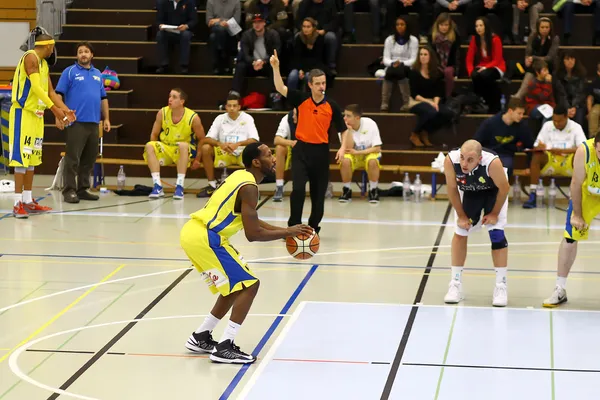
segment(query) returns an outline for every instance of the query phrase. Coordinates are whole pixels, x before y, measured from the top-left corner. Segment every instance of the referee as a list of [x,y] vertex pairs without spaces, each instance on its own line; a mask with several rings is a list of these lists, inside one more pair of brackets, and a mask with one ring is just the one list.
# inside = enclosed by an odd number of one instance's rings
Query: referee
[[342,144],[336,156],[336,161],[340,162],[344,157],[347,141],[347,128],[344,121],[342,111],[336,103],[325,97],[326,81],[325,72],[316,69],[309,72],[309,83],[310,93],[294,90],[289,90],[284,84],[280,74],[278,57],[276,51],[270,60],[273,71],[275,88],[283,96],[287,98],[289,105],[297,109],[297,117],[298,121],[295,134],[297,142],[292,151],[292,168],[293,188],[290,200],[290,217],[288,221],[288,226],[293,226],[301,223],[302,212],[305,199],[305,192],[306,182],[310,182],[311,212],[308,223],[317,233],[321,230],[319,224],[323,217],[325,196],[329,180],[329,132],[332,121],[337,131],[341,132]]
[[[63,71],[55,91],[61,95],[65,103],[69,108],[77,111],[78,120],[66,129],[66,153],[64,161],[64,183],[63,196],[66,203],[77,203],[81,200],[99,200],[98,196],[88,192],[90,185],[90,174],[96,161],[98,153],[98,128],[102,113],[105,131],[110,132],[109,107],[107,97],[102,80],[102,73],[92,65],[94,51],[92,45],[87,42],[81,42],[76,46],[77,62]],[[60,121],[56,121],[57,127],[62,130],[66,126]]]

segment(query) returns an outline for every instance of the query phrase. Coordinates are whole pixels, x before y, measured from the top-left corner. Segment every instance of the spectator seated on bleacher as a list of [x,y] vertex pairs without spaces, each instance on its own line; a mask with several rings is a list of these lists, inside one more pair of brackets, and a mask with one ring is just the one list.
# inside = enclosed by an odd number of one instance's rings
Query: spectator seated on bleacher
[[474,93],[484,99],[485,102],[489,108],[489,112],[494,114],[500,111],[501,90],[497,81],[503,76],[506,70],[506,65],[504,60],[502,43],[499,36],[494,34],[486,17],[477,18],[475,27],[476,33],[471,39],[466,57],[466,66],[468,74],[472,81]]
[[445,98],[448,99],[451,97],[454,87],[455,79],[458,75],[461,56],[460,48],[461,42],[455,22],[451,18],[449,13],[442,13],[437,18],[432,28],[431,35],[427,38],[431,47],[436,53],[439,65],[439,68],[443,75],[445,83]]
[[[198,22],[196,4],[194,0],[157,0],[157,21],[159,30],[157,34],[157,39],[159,55],[159,67],[156,72],[159,73],[166,73],[169,67],[169,45],[178,41],[180,49],[180,55],[179,62],[180,66],[179,73],[184,74],[188,73],[191,45],[193,32]],[[172,29],[165,29],[165,26],[172,27],[177,27]]]
[[192,110],[186,107],[187,95],[180,88],[175,88],[170,91],[168,105],[159,110],[152,128],[150,140],[145,146],[144,159],[147,163],[150,170],[153,182],[153,189],[149,197],[154,198],[164,197],[163,187],[160,176],[160,167],[176,164],[177,168],[177,176],[176,187],[173,199],[183,199],[184,191],[184,181],[187,169],[193,161],[192,169],[200,168],[200,158],[197,152],[197,144],[204,139],[205,132],[199,116]]
[[569,49],[564,51],[559,59],[553,81],[554,84],[556,104],[565,104],[568,108],[568,117],[583,126],[585,120],[586,110],[587,76],[585,68],[577,59],[575,53]]
[[328,71],[325,65],[325,48],[324,37],[317,32],[317,23],[314,19],[309,17],[302,22],[302,31],[295,37],[293,47],[293,57],[291,63],[291,70],[288,76],[287,83],[287,87],[294,90],[304,86],[308,81],[308,71],[315,69],[323,70],[327,74]]
[[296,28],[301,32],[303,21],[309,17],[317,21],[317,30],[318,34],[324,37],[326,61],[330,74],[337,75],[336,67],[336,63],[339,44],[337,16],[337,8],[335,0],[302,0],[299,6],[298,13],[296,20]]
[[233,18],[237,24],[241,26],[241,6],[239,0],[207,0],[206,23],[210,31],[209,39],[208,41],[212,56],[213,74],[219,75],[224,73],[228,75],[231,71],[231,60],[235,48],[236,50],[237,38],[230,35],[228,21]]
[[295,132],[298,120],[297,119],[297,109],[294,108],[282,118],[279,125],[274,139],[276,162],[276,188],[273,200],[275,202],[281,202],[283,198],[284,176],[286,171],[291,169],[292,155],[292,149],[295,145],[297,141],[295,138]]
[[471,0],[436,0],[434,6],[434,18],[439,20],[439,15],[443,13],[449,14],[450,13],[461,13],[463,16],[463,23],[466,27],[467,38],[475,34],[475,20],[480,15],[474,14],[477,10],[470,6]]
[[352,196],[351,184],[353,171],[357,169],[363,169],[367,172],[369,183],[368,199],[370,203],[379,203],[379,197],[378,184],[380,173],[380,165],[382,141],[380,135],[379,129],[375,121],[367,117],[362,117],[362,110],[357,104],[346,106],[344,113],[344,120],[351,139],[348,143],[349,147],[346,151],[340,167],[341,178],[343,183],[343,191],[339,198],[339,202],[345,203],[351,200]]
[[266,22],[266,28],[273,30],[279,34],[280,42],[282,46],[291,39],[291,35],[287,10],[282,0],[248,0],[245,5],[246,13],[246,29],[251,29],[253,26],[253,17],[256,15],[261,15]]
[[380,78],[384,77],[382,84],[382,99],[380,110],[385,112],[389,110],[389,102],[392,94],[394,82],[398,84],[402,98],[402,111],[408,111],[410,100],[410,88],[408,78],[410,73],[410,69],[415,62],[417,58],[419,47],[419,40],[414,36],[410,35],[405,17],[400,16],[395,20],[395,33],[387,37],[384,44],[383,58],[384,70],[378,70],[374,76]]
[[506,112],[501,112],[485,120],[479,127],[474,137],[484,147],[494,151],[498,154],[503,166],[508,169],[508,175],[512,177],[515,152],[533,148],[534,143],[532,134],[526,121],[523,121],[524,111],[524,105],[522,100],[513,96],[508,102]]
[[[343,43],[356,43],[356,39],[354,23],[354,15],[355,9],[354,5],[358,0],[343,0],[344,28],[344,34]],[[370,10],[372,35],[373,35],[372,43],[376,44],[381,44],[381,0],[368,0]]]
[[588,125],[589,129],[588,136],[591,138],[595,136],[600,133],[600,62],[598,62],[597,67],[597,76],[592,82],[589,86],[587,101],[588,113]]
[[[591,34],[593,45],[600,45],[600,0],[566,0],[557,12],[563,21],[563,40],[562,45],[566,46],[570,45],[570,38],[574,23],[575,14],[589,13],[593,13],[593,28],[592,26],[593,37]],[[553,0],[553,8],[555,9],[557,5],[562,0]]]
[[419,38],[420,43],[426,43],[428,34],[432,26],[433,18],[433,4],[428,0],[387,0],[387,12],[386,16],[388,33],[394,33],[394,26],[398,16],[406,16],[410,13],[418,13]]
[[573,159],[578,146],[587,140],[582,128],[578,123],[568,118],[567,113],[567,108],[560,103],[554,110],[552,120],[545,123],[538,135],[534,145],[534,152],[530,167],[530,195],[528,201],[523,204],[523,208],[527,209],[536,208],[536,194],[537,184],[540,176],[556,176],[571,177],[573,170]]
[[504,44],[510,44],[514,42],[511,30],[513,23],[513,17],[512,0],[472,0],[468,7],[473,8],[472,15],[479,17],[486,17],[489,19],[490,15],[498,18],[500,22],[499,26],[499,36],[503,38]]
[[214,168],[225,168],[231,166],[238,166],[243,167],[242,157],[242,153],[245,146],[253,142],[259,141],[258,131],[255,125],[253,117],[241,110],[240,101],[240,97],[234,94],[230,94],[227,99],[225,107],[227,112],[216,117],[207,134],[203,142],[201,150],[203,166],[208,180],[208,186],[204,187],[196,196],[200,198],[210,197],[216,188],[217,184]]
[[520,19],[526,12],[529,17],[529,25],[526,26],[525,32],[525,36],[529,36],[527,32],[531,33],[536,30],[536,26],[539,18],[539,14],[543,11],[544,7],[542,2],[534,0],[515,0],[513,6],[513,22],[512,31],[514,42],[514,44],[522,44],[521,38],[524,36],[520,34]]
[[546,117],[539,111],[539,107],[545,105],[550,105],[553,109],[556,105],[553,90],[552,77],[548,70],[548,64],[544,61],[539,59],[533,62],[533,69],[535,74],[535,79],[530,81],[525,94],[526,112],[528,116],[540,122],[539,129],[542,123],[549,121],[551,117]]

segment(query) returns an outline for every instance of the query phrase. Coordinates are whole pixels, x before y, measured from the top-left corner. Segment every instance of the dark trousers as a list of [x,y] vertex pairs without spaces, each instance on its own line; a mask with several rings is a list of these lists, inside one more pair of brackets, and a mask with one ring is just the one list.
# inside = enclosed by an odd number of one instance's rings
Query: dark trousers
[[90,188],[90,175],[96,160],[98,153],[99,124],[93,123],[76,122],[71,126],[66,129],[66,153],[64,159],[64,185],[63,194],[72,191],[79,193]]
[[494,114],[500,111],[501,107],[500,101],[502,93],[499,85],[497,81],[501,77],[499,71],[495,67],[487,68],[481,72],[473,71],[471,76],[473,84],[474,93],[476,94],[484,99],[489,108],[490,113]]
[[397,17],[403,15],[407,15],[410,13],[417,13],[418,15],[419,35],[426,36],[430,31],[433,24],[433,5],[427,0],[416,0],[410,7],[405,7],[403,3],[398,0],[387,0],[386,30],[390,33],[396,32],[395,27],[395,22]]
[[418,133],[425,132],[432,133],[441,128],[445,125],[450,123],[453,117],[453,113],[449,108],[442,104],[438,104],[439,111],[436,111],[436,109],[428,103],[422,102],[412,107],[409,111],[417,115],[417,122],[413,132]]
[[269,85],[271,93],[275,91],[273,80],[273,71],[271,66],[267,61],[263,66],[261,70],[255,71],[253,66],[245,61],[241,53],[239,54],[232,85],[233,90],[243,95],[245,84],[245,78],[248,77],[263,76],[268,78]]
[[227,28],[223,27],[218,24],[215,24],[210,28],[209,43],[212,53],[213,68],[223,67],[228,64],[229,59],[232,47],[231,45],[230,36]]
[[593,30],[597,37],[600,33],[600,0],[596,0],[589,6],[583,6],[583,5],[570,2],[565,3],[558,14],[563,20],[563,35],[570,35],[574,25],[574,17],[576,13],[593,13]]
[[[498,18],[500,23],[495,24],[491,21],[492,25],[501,30],[496,32],[504,39],[510,37],[513,23],[513,14],[512,3],[507,0],[499,0],[493,8],[489,9],[484,6],[483,0],[474,0],[468,5],[469,11],[469,15],[478,17],[485,16],[490,17],[490,15],[494,15]],[[474,30],[475,20],[472,20],[472,30],[474,35]]]
[[309,182],[310,186],[311,212],[308,223],[312,228],[317,229],[323,217],[325,197],[329,180],[329,144],[311,144],[300,141],[292,148],[292,171],[293,187],[290,199],[290,216],[288,222],[288,227],[302,223],[302,215],[306,192],[306,183]]
[[157,35],[157,41],[158,45],[160,66],[165,67],[169,65],[169,45],[175,43],[179,43],[180,49],[180,54],[179,65],[186,67],[189,65],[191,42],[193,34],[188,30],[184,31],[179,34],[164,31],[160,30]]

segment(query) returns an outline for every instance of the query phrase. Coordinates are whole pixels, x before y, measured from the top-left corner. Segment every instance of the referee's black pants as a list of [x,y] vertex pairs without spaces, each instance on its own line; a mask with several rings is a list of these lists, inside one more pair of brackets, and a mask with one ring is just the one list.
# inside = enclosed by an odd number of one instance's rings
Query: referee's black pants
[[299,140],[292,150],[292,172],[293,188],[290,199],[290,210],[291,214],[287,226],[291,226],[302,223],[302,215],[306,192],[306,182],[310,183],[311,213],[307,224],[317,231],[324,214],[324,208],[325,196],[329,180],[329,146],[327,143],[323,144],[310,144]]

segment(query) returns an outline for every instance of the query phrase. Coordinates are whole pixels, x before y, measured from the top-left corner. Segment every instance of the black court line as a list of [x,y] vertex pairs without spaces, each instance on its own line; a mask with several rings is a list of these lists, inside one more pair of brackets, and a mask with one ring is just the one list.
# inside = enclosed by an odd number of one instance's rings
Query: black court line
[[[97,353],[95,351],[77,350],[69,350],[47,349],[27,349],[26,352],[48,353],[72,354],[93,354]],[[110,355],[120,355],[124,356],[128,353],[118,352],[108,352],[105,354]]]
[[[188,269],[179,276],[137,315],[132,322],[128,323],[125,327],[110,340],[98,351],[80,368],[58,388],[64,391],[67,389],[104,355],[124,336],[147,314],[170,292],[192,271],[192,269]],[[272,196],[269,195],[257,205],[257,209],[263,206]],[[61,395],[55,392],[46,399],[49,400],[55,400]]]
[[449,203],[442,221],[440,228],[425,269],[410,312],[399,346],[393,361],[381,396],[381,400],[385,400],[389,399],[390,394],[407,345],[408,341],[418,310],[418,304],[421,303],[422,299],[434,261],[436,257],[443,234],[452,208],[450,203]]
[[566,372],[589,373],[600,373],[600,370],[578,369],[545,368],[527,367],[519,367],[497,366],[473,365],[463,365],[441,364],[432,364],[410,363],[403,363],[402,365],[408,366],[431,367],[457,368],[478,369],[512,370],[531,371],[559,372]]

